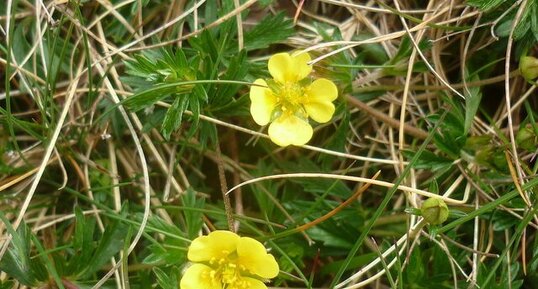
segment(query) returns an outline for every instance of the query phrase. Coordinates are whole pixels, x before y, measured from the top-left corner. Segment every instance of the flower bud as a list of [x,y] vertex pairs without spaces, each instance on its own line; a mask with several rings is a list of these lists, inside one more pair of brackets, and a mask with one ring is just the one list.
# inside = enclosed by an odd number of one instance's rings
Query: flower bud
[[423,218],[429,223],[433,225],[437,225],[442,223],[447,220],[449,214],[449,210],[446,204],[442,199],[438,198],[429,198],[422,204],[421,211]]
[[537,78],[538,78],[538,59],[534,57],[528,56],[524,56],[520,58],[520,62],[519,66],[522,76],[528,81],[532,81]]

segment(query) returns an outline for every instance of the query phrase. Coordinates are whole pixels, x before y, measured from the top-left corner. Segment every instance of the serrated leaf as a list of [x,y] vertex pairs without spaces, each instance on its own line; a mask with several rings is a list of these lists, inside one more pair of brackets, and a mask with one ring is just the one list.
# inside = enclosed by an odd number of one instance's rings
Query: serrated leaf
[[495,8],[506,1],[507,0],[471,0],[467,1],[467,3],[468,5],[476,7],[484,11],[486,11]]
[[270,15],[266,17],[253,28],[245,33],[244,38],[245,50],[252,50],[265,48],[272,44],[275,44],[283,41],[292,35],[294,33],[292,20],[286,19],[284,13],[280,13],[276,15]]
[[100,270],[103,265],[110,261],[110,259],[120,251],[123,247],[125,240],[124,240],[127,235],[129,227],[125,224],[119,221],[115,221],[107,227],[102,236],[96,249],[93,253],[93,255],[91,259],[83,273],[87,276],[92,274],[97,271]]
[[[202,212],[194,210],[184,210],[183,213],[185,217],[187,235],[189,239],[193,239],[197,237],[199,232],[203,225]],[[181,197],[183,205],[190,208],[203,208],[205,202],[203,198],[196,198],[196,193],[190,186],[186,191]]]
[[94,241],[93,242],[96,222],[94,218],[86,219],[80,207],[75,207],[75,217],[76,223],[74,236],[72,244],[73,244],[74,255],[69,262],[69,266],[67,266],[69,275],[77,275],[82,273],[86,268],[92,257],[95,248]]
[[137,93],[131,96],[122,103],[131,110],[136,111],[143,109],[168,96],[174,93],[180,94],[189,92],[192,86],[192,82],[187,81],[185,82],[179,82],[157,85],[146,90]]
[[180,95],[175,97],[175,99],[171,106],[168,110],[164,118],[162,126],[161,131],[163,135],[166,140],[170,140],[170,136],[172,132],[179,128],[181,124],[183,114],[189,102],[189,98],[184,96]]
[[[148,220],[148,229],[151,229],[156,231],[157,232],[163,232],[168,233],[172,235],[179,236],[184,236],[183,232],[177,227],[175,225],[167,223],[165,220],[160,217],[156,215],[151,215]],[[137,219],[141,220],[143,215],[139,214],[138,213],[137,218]]]
[[513,37],[515,40],[519,40],[524,37],[526,33],[530,30],[531,26],[530,11],[533,4],[532,3],[534,2],[530,2],[526,4],[528,5],[527,6],[519,22],[516,26],[513,33]]
[[[480,104],[482,96],[482,94],[479,86],[475,86],[469,87],[465,90],[465,111],[464,130],[462,134],[467,135],[472,125]],[[468,79],[468,81],[479,81],[479,78],[476,74],[473,78]]]
[[531,17],[530,21],[531,25],[531,30],[535,37],[536,41],[538,41],[538,4],[536,4],[532,7],[532,11],[530,13]]
[[[54,258],[49,258],[46,253],[45,249],[41,243],[35,235],[30,235],[32,242],[36,248],[39,253],[39,260],[41,260],[46,270],[41,273],[44,278],[50,277],[49,278],[55,280],[56,286],[60,289],[65,289],[57,270],[53,262]],[[32,264],[36,262],[35,258]]]
[[190,110],[192,113],[192,120],[191,127],[188,133],[189,137],[194,135],[194,134],[198,129],[199,122],[199,118],[201,111],[200,98],[204,97],[199,95],[204,94],[205,94],[205,91],[202,87],[202,91],[195,89],[192,94],[189,95],[189,106]]
[[[211,93],[212,96],[210,100],[210,104],[215,108],[211,111],[228,111],[227,107],[234,105],[234,100],[233,96],[238,92],[242,85],[232,84],[219,84],[215,86],[215,93]],[[249,66],[247,62],[247,56],[245,50],[241,50],[239,54],[231,58],[227,67],[226,72],[219,79],[228,80],[234,80],[243,79],[247,74]]]
[[157,267],[156,267],[152,270],[155,274],[157,281],[157,282],[162,289],[175,289],[179,288],[178,280],[178,276],[175,270],[172,270],[176,268],[172,268],[168,273],[166,273],[164,271]]
[[[141,263],[155,265],[165,264],[170,265],[177,264],[179,265],[185,263],[186,255],[186,249],[184,250],[177,249],[178,244],[177,240],[172,240],[166,239],[163,244],[153,244],[148,247],[151,252]],[[168,243],[171,246],[165,247]]]
[[4,272],[15,279],[22,284],[29,286],[36,286],[39,280],[33,267],[44,266],[39,262],[32,262],[30,259],[30,247],[31,241],[29,235],[31,232],[23,222],[19,227],[17,231],[15,231],[10,222],[5,218],[4,214],[0,211],[0,218],[6,227],[7,231],[11,234],[12,238],[8,250],[0,261],[0,271]]
[[352,247],[353,244],[348,240],[339,235],[335,234],[334,232],[330,232],[325,230],[318,226],[315,226],[307,231],[309,236],[314,240],[321,242],[326,246],[348,249]]

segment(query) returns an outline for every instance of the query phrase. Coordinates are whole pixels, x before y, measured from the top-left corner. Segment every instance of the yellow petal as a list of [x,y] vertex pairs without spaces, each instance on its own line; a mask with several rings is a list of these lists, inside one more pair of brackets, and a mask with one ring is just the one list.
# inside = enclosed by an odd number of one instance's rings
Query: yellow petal
[[310,57],[308,53],[303,53],[292,56],[287,53],[277,53],[270,58],[268,62],[268,68],[271,75],[277,82],[281,83],[292,82],[296,82],[306,77],[312,71],[312,67],[306,63],[310,61]]
[[267,253],[265,247],[261,243],[254,239],[247,237],[243,237],[239,240],[237,249],[238,259],[238,263],[246,268],[250,272],[263,278],[273,278],[277,276],[279,271],[279,266],[275,259],[272,255]]
[[303,105],[304,107],[310,117],[314,120],[319,123],[325,123],[329,121],[332,117],[335,111],[335,106],[331,102],[327,101],[322,101],[318,102],[309,102]]
[[336,99],[338,95],[338,91],[336,85],[331,81],[327,79],[321,78],[316,80],[306,88],[305,93],[308,97],[309,100],[329,101],[331,102]]
[[212,270],[212,268],[208,266],[201,264],[193,264],[186,270],[180,282],[180,289],[198,289],[202,288],[207,289],[222,289],[221,283],[216,280],[209,277]]
[[311,59],[310,55],[308,53],[304,52],[297,52],[292,54],[292,58],[293,58],[295,63],[294,66],[296,70],[297,76],[297,81],[301,80],[308,76],[311,72],[312,70],[312,66],[307,64]]
[[312,127],[304,120],[294,115],[284,113],[284,114],[271,123],[269,127],[268,132],[270,139],[275,143],[280,146],[295,145],[302,145],[306,143],[311,139],[313,132]]
[[243,281],[245,282],[247,286],[241,288],[258,289],[267,289],[266,285],[261,281],[256,279],[247,277],[243,277],[242,280]]
[[309,86],[305,89],[305,93],[306,97],[303,103],[305,109],[310,117],[316,121],[320,123],[324,123],[329,121],[332,117],[335,111],[335,107],[331,102],[337,98],[338,92],[336,86],[332,81],[325,79],[321,78],[321,79],[316,80]]
[[[276,98],[273,94],[269,88],[252,85],[250,89],[250,96],[251,102],[250,111],[253,118],[255,122],[259,125],[266,125],[270,121],[272,113],[276,105]],[[267,86],[267,83],[262,79],[258,79],[253,83],[259,85]]]
[[240,237],[233,232],[221,230],[217,230],[210,233],[209,235],[196,238],[191,244],[188,250],[188,258],[190,261],[197,262],[210,261],[213,257],[217,260],[225,258],[236,250],[238,241]]

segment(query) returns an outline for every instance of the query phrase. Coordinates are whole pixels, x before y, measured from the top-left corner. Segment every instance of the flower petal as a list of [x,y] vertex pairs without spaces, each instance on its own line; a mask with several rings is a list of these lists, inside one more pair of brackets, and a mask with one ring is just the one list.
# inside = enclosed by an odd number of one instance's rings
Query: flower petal
[[253,118],[255,122],[259,125],[266,125],[270,120],[273,111],[276,105],[276,98],[273,94],[270,89],[264,87],[256,86],[256,85],[260,85],[267,86],[267,83],[262,79],[257,79],[253,84],[257,84],[250,87],[250,96],[251,102],[250,111]]
[[312,59],[308,53],[298,51],[300,52],[293,53],[291,56],[293,59],[295,63],[295,67],[297,75],[297,81],[301,80],[308,76],[312,70],[312,65],[308,65],[308,62]]
[[254,289],[267,289],[266,285],[261,281],[256,279],[247,277],[243,277],[242,280],[246,282],[248,286],[245,288]]
[[270,139],[275,143],[280,146],[295,145],[302,145],[306,143],[311,139],[313,132],[312,127],[308,123],[308,122],[294,115],[285,113],[273,121],[269,127],[268,132]]
[[218,230],[212,232],[206,236],[202,236],[195,239],[191,244],[188,250],[188,259],[193,262],[198,262],[209,261],[213,258],[217,260],[225,258],[236,250],[238,241],[241,238],[236,234],[230,231]]
[[250,272],[263,278],[273,278],[277,276],[279,272],[279,266],[275,259],[272,255],[267,253],[265,247],[261,243],[254,239],[247,237],[243,237],[239,240],[237,249],[238,259],[238,263],[246,268]]
[[220,282],[217,282],[217,280],[209,278],[212,268],[208,266],[201,264],[193,264],[186,270],[180,282],[180,289],[222,289]]
[[311,59],[310,55],[308,53],[304,52],[297,52],[292,54],[292,58],[293,58],[295,63],[294,65],[297,77],[296,81],[299,81],[305,78],[310,74],[312,70],[312,66],[307,64]]
[[329,121],[332,117],[335,111],[335,107],[334,104],[328,101],[322,101],[318,102],[309,102],[303,105],[304,107],[310,117],[314,120],[319,123],[325,123]]
[[316,121],[320,123],[324,123],[329,121],[333,115],[335,110],[335,106],[331,102],[337,98],[338,93],[336,85],[332,81],[322,78],[316,80],[309,86],[305,89],[305,93],[306,97],[303,103],[305,109],[310,117]]
[[292,65],[292,60],[291,56],[287,53],[277,53],[270,57],[268,64],[268,70],[271,75],[277,82],[282,83],[289,81],[290,75],[290,69]]
[[287,53],[277,53],[270,58],[268,62],[268,68],[271,75],[277,82],[281,83],[292,82],[296,82],[306,77],[312,71],[312,67],[306,63],[310,61],[310,57],[308,53],[295,54],[292,56]]
[[316,80],[306,88],[305,93],[308,97],[308,99],[312,99],[328,101],[334,101],[338,95],[338,91],[336,86],[333,82],[325,78],[321,78]]

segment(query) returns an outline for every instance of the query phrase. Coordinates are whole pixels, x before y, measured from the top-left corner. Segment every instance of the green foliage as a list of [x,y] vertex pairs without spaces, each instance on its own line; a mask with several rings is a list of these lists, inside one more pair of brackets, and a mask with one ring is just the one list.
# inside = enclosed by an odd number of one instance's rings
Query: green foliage
[[250,30],[245,33],[244,40],[246,50],[252,50],[265,48],[284,40],[292,35],[294,31],[293,28],[292,21],[284,16],[284,13],[279,13],[275,15],[269,15],[264,18],[255,26]]
[[156,276],[158,285],[163,289],[175,289],[179,288],[179,279],[177,271],[177,268],[172,267],[168,272],[166,272],[161,269],[157,267],[156,266],[153,270],[153,271]]
[[452,158],[457,159],[460,154],[460,150],[464,147],[466,140],[466,136],[464,133],[464,121],[461,110],[457,105],[453,105],[451,110],[443,121],[440,121],[438,115],[433,115],[428,118],[432,123],[440,122],[440,132],[434,135],[434,140],[435,146]]
[[[473,87],[466,90],[465,101],[465,112],[464,129],[463,134],[467,135],[474,121],[474,118],[477,112],[482,98],[482,94],[479,87]],[[476,76],[467,80],[468,81],[477,81],[480,79]]]
[[508,1],[504,0],[470,0],[466,2],[472,6],[474,6],[486,11],[495,8]]
[[[514,39],[520,42],[522,46],[519,50],[519,54],[520,54],[533,47],[538,41],[538,1],[534,0],[528,0],[524,8],[521,17],[516,25],[513,35]],[[511,28],[519,6],[515,5],[513,1],[501,0],[468,0],[467,4],[476,7],[488,13],[494,17],[498,17],[499,23],[495,33],[502,37],[507,37]],[[508,8],[509,13],[504,15]]]
[[[201,229],[203,224],[202,213],[201,211],[191,210],[186,210],[182,213],[184,214],[187,235],[189,239],[193,239],[197,237],[198,233]],[[192,188],[188,188],[182,198],[182,202],[186,207],[196,209],[198,208],[201,209],[204,207],[204,199],[196,198],[196,192]]]
[[[246,1],[141,1],[71,1],[44,6],[34,1],[0,1],[0,16],[11,24],[0,27],[0,74],[5,77],[0,96],[0,216],[5,233],[0,239],[11,241],[0,261],[0,288],[92,288],[122,257],[119,269],[100,288],[145,288],[177,289],[188,262],[187,253],[191,240],[214,229],[227,229],[228,223],[221,190],[243,185],[229,194],[239,235],[260,239],[280,264],[280,273],[267,287],[298,288],[326,288],[350,286],[340,283],[382,256],[382,260],[353,282],[361,282],[386,269],[374,286],[397,288],[531,288],[538,280],[538,239],[531,223],[536,212],[538,114],[532,86],[538,29],[538,0],[528,0],[515,31],[510,75],[504,75],[507,43],[519,6],[508,0],[470,0],[464,6],[448,3],[432,18],[425,1],[401,1],[402,10],[376,1],[380,10],[356,9],[342,2],[260,0],[238,12],[237,5],[252,4]],[[268,78],[267,59],[275,53],[307,49],[314,60],[312,76],[330,79],[339,87],[334,118],[328,123],[317,125],[309,147],[279,147],[251,131],[258,129],[249,112],[251,83],[258,78]],[[447,197],[446,206],[436,206],[444,222],[422,226],[422,232],[410,232],[411,225],[427,216],[414,206],[426,200],[425,196],[401,190],[400,184]],[[292,173],[321,173],[348,180],[286,176],[245,184],[253,178]],[[506,79],[510,85],[511,114],[516,150],[512,150],[504,94]],[[355,177],[371,178],[376,172],[381,185],[371,184],[357,199],[350,199],[365,183],[350,180]],[[509,169],[509,163],[523,175],[522,191],[529,196],[530,206],[524,202]],[[409,236],[400,254],[382,254],[403,236]],[[478,271],[473,271],[471,247],[481,253]],[[463,97],[457,96],[432,73],[425,61]],[[124,107],[136,132],[132,136],[120,107]],[[361,99],[370,109],[356,108],[350,98]],[[145,217],[146,192],[151,192],[150,214]],[[127,256],[137,230],[142,230],[140,239]],[[226,183],[221,183],[217,166],[224,166]],[[407,104],[402,109],[403,89],[408,81]],[[425,59],[418,56],[410,37],[414,37]],[[51,138],[61,119],[63,123],[58,139]],[[50,151],[50,158],[41,175],[41,164]],[[15,229],[13,224],[20,213],[24,221]],[[149,172],[149,187],[145,188],[144,170]],[[34,178],[40,178],[35,190],[29,193]],[[471,284],[467,275],[474,273],[478,283]],[[119,95],[121,104],[115,104],[110,95]],[[410,33],[402,29],[402,19],[409,25]],[[134,136],[142,141],[140,147],[131,142]],[[414,62],[411,73],[407,72],[410,60]],[[241,17],[242,35],[237,29]],[[399,123],[401,110],[406,118]],[[422,132],[411,135],[410,128]]]
[[4,214],[0,211],[0,217],[10,233],[12,237],[9,248],[0,262],[0,270],[12,276],[19,282],[27,286],[35,286],[47,279],[46,267],[40,262],[32,262],[31,257],[31,230],[23,223],[16,232],[7,220]]

